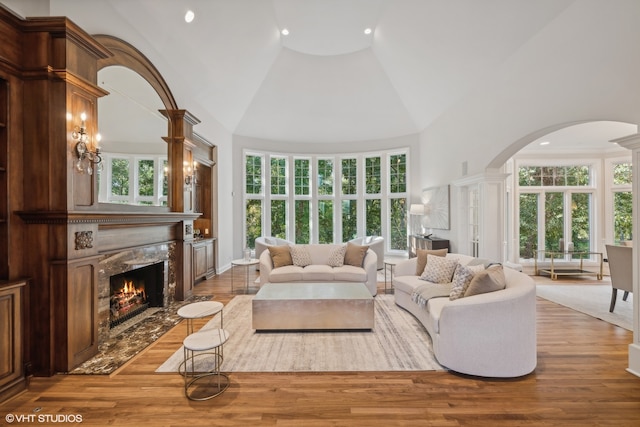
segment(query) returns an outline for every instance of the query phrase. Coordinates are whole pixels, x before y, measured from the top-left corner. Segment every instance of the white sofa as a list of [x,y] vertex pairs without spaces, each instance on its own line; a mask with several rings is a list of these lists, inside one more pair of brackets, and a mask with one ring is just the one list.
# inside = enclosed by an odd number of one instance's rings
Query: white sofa
[[[465,297],[451,301],[448,297],[431,298],[423,308],[411,299],[414,288],[426,283],[416,275],[417,257],[396,264],[394,277],[395,303],[408,311],[421,321],[432,338],[434,354],[440,364],[453,371],[465,374],[486,377],[517,377],[531,373],[537,365],[536,336],[536,300],[535,283],[529,276],[509,268],[504,268],[506,283],[506,289]],[[473,257],[457,254],[447,254],[447,258],[453,258],[465,266]]]
[[384,268],[384,252],[385,248],[384,243],[384,238],[380,236],[367,236],[365,237],[360,237],[350,240],[349,242],[359,245],[367,245],[372,250],[376,253],[377,259],[377,269],[379,270]]
[[312,264],[305,267],[290,265],[274,268],[270,252],[266,249],[260,256],[260,287],[267,283],[298,282],[340,281],[345,282],[360,282],[365,284],[373,297],[377,294],[377,255],[369,248],[364,258],[362,268],[350,265],[344,265],[340,267],[331,267],[328,263],[329,256],[334,250],[342,245],[336,244],[305,244],[311,258]]

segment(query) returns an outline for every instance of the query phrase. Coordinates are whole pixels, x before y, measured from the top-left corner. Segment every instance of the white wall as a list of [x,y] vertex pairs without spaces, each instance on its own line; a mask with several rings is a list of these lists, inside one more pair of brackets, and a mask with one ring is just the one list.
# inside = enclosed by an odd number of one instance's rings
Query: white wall
[[[422,173],[420,179],[423,187],[447,184],[462,177],[462,162],[468,162],[468,176],[484,172],[489,168],[498,168],[510,157],[540,135],[570,123],[598,120],[612,120],[640,124],[640,57],[637,53],[640,28],[637,21],[640,14],[640,2],[632,0],[607,1],[585,0],[573,4],[503,64],[500,72],[490,78],[480,89],[468,94],[446,113],[430,124],[420,135]],[[456,206],[452,206],[452,213],[456,212]]]

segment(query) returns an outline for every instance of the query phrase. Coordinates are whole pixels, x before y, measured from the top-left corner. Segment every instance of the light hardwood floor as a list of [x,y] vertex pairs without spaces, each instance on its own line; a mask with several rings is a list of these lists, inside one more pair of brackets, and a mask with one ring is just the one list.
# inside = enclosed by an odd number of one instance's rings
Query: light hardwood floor
[[[111,376],[58,375],[48,378],[33,378],[28,391],[3,404],[0,411],[0,425],[46,425],[47,417],[64,416],[57,421],[69,421],[74,414],[82,417],[82,425],[99,426],[250,426],[267,425],[290,426],[371,426],[375,425],[496,426],[581,426],[594,425],[640,426],[640,379],[625,371],[627,364],[627,346],[632,340],[632,332],[538,298],[537,307],[538,343],[538,365],[534,373],[519,379],[485,379],[445,372],[407,372],[283,374],[231,373],[231,387],[220,397],[204,402],[191,402],[184,397],[182,376],[175,374],[157,374],[153,371],[180,346],[186,327],[181,323]],[[234,296],[230,294],[230,275],[226,273],[196,286],[196,294],[214,294],[216,300],[226,303]],[[32,416],[33,422],[7,423],[6,414],[18,417]]]

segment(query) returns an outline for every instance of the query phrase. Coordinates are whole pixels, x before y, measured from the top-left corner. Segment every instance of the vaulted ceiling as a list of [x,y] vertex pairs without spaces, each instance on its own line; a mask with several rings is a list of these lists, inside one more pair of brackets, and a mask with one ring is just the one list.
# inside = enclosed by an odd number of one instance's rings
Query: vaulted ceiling
[[[217,122],[233,134],[284,141],[307,142],[341,142],[382,139],[420,132],[469,93],[482,89],[490,76],[501,71],[501,66],[572,4],[575,0],[186,0],[94,0],[90,1],[48,0],[49,13],[54,16],[67,16],[91,34],[110,34],[131,43],[152,61],[168,83],[181,107],[187,109],[203,122],[196,130],[206,136],[207,127]],[[195,11],[195,19],[190,23],[184,22],[185,11]]]

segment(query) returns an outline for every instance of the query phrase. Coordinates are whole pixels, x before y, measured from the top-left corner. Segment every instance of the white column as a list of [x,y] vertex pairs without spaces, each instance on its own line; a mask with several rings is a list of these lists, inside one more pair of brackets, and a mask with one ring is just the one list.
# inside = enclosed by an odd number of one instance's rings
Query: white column
[[640,262],[640,240],[638,236],[640,232],[639,224],[640,210],[640,139],[640,133],[610,141],[632,151],[633,179],[632,185],[633,203],[633,290],[634,319],[633,317],[633,343],[629,345],[629,364],[627,371],[635,375],[640,377],[640,281],[640,275],[638,269]]

